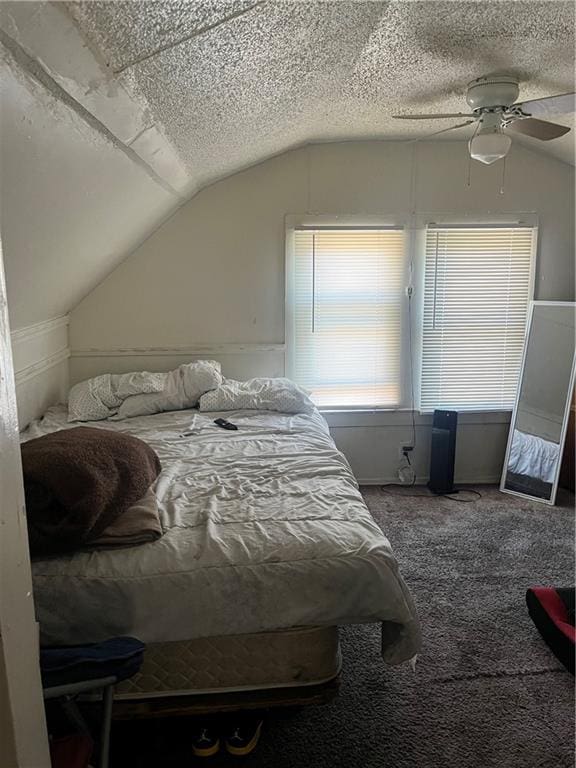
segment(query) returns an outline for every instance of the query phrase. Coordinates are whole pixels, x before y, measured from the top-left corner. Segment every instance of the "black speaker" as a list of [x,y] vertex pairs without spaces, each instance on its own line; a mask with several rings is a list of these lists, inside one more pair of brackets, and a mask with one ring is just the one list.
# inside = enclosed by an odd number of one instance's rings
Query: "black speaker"
[[428,484],[429,489],[436,494],[445,494],[453,492],[456,436],[458,413],[454,411],[442,410],[434,410],[431,449],[430,478]]

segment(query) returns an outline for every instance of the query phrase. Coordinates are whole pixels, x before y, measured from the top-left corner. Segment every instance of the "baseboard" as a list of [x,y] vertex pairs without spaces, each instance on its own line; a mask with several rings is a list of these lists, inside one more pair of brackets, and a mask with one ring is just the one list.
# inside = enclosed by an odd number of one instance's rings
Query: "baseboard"
[[[469,485],[500,484],[501,476],[499,473],[498,475],[492,475],[472,477],[466,477],[465,479],[457,478],[454,480],[456,486]],[[398,477],[366,478],[357,478],[358,485],[373,486],[390,484],[399,485]],[[414,485],[427,485],[429,476],[418,476]]]

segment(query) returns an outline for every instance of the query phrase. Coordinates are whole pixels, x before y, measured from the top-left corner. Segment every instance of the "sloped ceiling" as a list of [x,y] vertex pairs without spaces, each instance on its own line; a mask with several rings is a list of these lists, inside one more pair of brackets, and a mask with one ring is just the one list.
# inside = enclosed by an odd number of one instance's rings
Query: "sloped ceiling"
[[[508,73],[519,78],[522,100],[574,90],[574,4],[570,2],[298,2],[205,0],[197,2],[2,3],[0,23],[6,86],[3,101],[2,161],[12,183],[2,186],[2,228],[12,321],[15,327],[69,310],[170,212],[201,187],[270,156],[307,142],[366,138],[409,139],[428,135],[446,124],[393,120],[393,113],[413,111],[465,111],[465,83],[483,74]],[[568,162],[574,162],[573,134],[547,144],[524,138],[517,139]],[[67,199],[75,215],[49,216],[55,189]],[[32,233],[17,214],[24,206],[39,223]],[[49,287],[33,303],[25,292],[31,283]],[[75,168],[85,163],[90,174],[69,170],[73,147]],[[448,135],[455,140],[465,140],[468,128]],[[558,121],[573,126],[573,116],[561,116]],[[61,280],[50,279],[57,264]],[[35,173],[42,175],[41,184],[34,184]]]
[[[517,75],[522,85],[522,98],[529,99],[574,89],[574,7],[572,3],[536,2],[402,2],[251,2],[164,3],[96,2],[67,4],[82,30],[128,90],[141,93],[199,185],[302,142],[351,138],[420,136],[438,130],[438,122],[415,124],[392,120],[395,111],[467,111],[464,96],[466,83],[479,76],[502,71]],[[549,148],[568,160],[572,142],[568,139]]]

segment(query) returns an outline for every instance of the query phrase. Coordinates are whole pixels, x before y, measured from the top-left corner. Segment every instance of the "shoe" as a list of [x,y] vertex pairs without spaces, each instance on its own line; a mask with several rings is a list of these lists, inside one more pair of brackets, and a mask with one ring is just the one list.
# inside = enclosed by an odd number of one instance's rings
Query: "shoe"
[[250,754],[255,748],[258,742],[263,724],[263,720],[258,718],[250,718],[246,717],[239,721],[231,722],[225,737],[225,746],[228,753],[238,756],[244,756]]
[[195,756],[200,757],[209,757],[214,755],[220,750],[220,740],[218,730],[212,725],[208,723],[200,723],[194,730],[192,737],[192,749]]

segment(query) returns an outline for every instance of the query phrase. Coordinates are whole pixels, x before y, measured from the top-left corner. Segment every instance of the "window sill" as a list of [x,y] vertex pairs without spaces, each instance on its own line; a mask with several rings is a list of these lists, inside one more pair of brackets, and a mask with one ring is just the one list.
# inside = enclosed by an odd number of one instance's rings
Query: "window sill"
[[[337,410],[319,410],[330,427],[342,428],[357,427],[367,428],[393,426],[412,426],[412,411],[408,409],[395,409]],[[505,411],[480,411],[476,412],[468,411],[458,413],[458,422],[460,426],[484,424],[510,424],[511,410]],[[432,425],[433,413],[419,413],[417,410],[414,414],[414,421],[417,427],[428,427]]]

